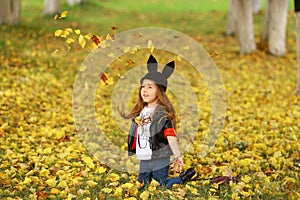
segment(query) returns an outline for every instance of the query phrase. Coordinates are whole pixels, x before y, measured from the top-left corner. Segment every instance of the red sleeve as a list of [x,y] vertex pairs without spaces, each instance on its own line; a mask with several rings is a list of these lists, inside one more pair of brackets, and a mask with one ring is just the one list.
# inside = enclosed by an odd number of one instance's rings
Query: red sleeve
[[131,145],[131,150],[135,150],[136,148],[137,132],[138,128],[136,128],[135,135],[134,136],[134,140],[132,146]]
[[164,130],[164,137],[167,138],[167,136],[172,136],[176,137],[176,133],[174,128],[167,128],[165,129]]

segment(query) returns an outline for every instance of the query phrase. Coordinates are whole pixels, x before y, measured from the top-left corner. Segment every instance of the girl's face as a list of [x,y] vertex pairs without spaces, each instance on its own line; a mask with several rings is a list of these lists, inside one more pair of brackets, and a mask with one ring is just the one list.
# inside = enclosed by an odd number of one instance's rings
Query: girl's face
[[140,94],[144,102],[148,103],[148,107],[150,107],[156,104],[157,104],[158,100],[157,91],[158,90],[157,86],[154,81],[148,79],[144,79],[142,83],[141,90]]

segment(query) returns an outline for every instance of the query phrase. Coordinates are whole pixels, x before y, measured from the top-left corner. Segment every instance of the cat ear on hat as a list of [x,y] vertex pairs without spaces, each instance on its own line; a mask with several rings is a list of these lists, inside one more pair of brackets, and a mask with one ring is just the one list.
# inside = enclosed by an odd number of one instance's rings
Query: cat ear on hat
[[147,62],[147,68],[149,72],[152,71],[157,71],[158,67],[157,60],[153,57],[155,56],[150,55],[150,56]]
[[168,63],[163,69],[162,73],[166,78],[170,77],[170,76],[174,71],[175,65],[174,61],[172,61]]

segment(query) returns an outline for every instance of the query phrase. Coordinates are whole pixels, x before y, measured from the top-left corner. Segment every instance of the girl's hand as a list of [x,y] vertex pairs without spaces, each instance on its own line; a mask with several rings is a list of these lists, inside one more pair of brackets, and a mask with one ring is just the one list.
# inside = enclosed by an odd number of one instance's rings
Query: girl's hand
[[173,164],[171,166],[172,170],[176,172],[180,172],[182,170],[183,164],[184,166],[183,160],[181,156],[179,156],[175,158]]

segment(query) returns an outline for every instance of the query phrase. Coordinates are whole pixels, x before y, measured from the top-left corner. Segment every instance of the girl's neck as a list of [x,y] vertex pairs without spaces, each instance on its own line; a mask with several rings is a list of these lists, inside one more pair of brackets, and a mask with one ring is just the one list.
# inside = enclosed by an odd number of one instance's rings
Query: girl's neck
[[155,103],[152,103],[154,104],[148,104],[144,107],[151,108],[155,107],[159,104]]

